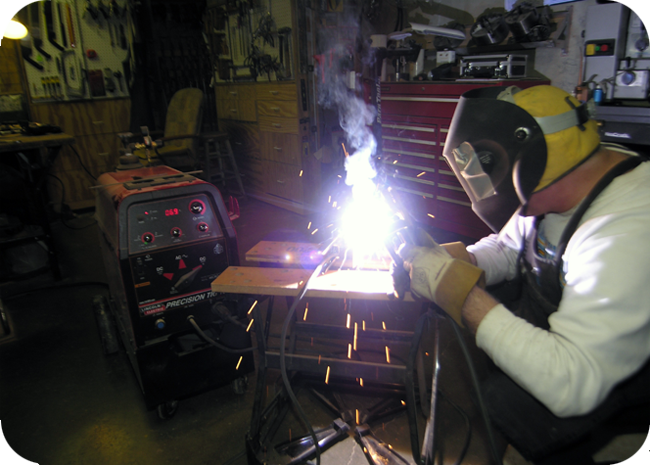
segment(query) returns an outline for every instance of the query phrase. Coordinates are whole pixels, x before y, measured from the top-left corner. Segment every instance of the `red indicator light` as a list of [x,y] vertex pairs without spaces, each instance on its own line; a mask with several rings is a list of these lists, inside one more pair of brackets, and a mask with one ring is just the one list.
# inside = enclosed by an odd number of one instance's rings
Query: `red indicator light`
[[150,214],[146,211],[144,212],[146,216],[147,215]]
[[609,48],[607,44],[603,44],[600,48],[600,50],[604,52],[608,51],[608,47]]
[[171,209],[166,209],[165,212],[165,216],[175,216],[179,214],[179,212],[178,208],[175,208]]

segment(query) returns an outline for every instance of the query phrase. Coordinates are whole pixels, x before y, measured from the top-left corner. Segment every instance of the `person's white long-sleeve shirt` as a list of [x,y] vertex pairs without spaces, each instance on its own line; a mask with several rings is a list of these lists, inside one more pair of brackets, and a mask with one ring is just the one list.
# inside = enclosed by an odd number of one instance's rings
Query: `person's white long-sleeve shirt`
[[[480,323],[476,336],[477,345],[485,351],[504,372],[558,416],[565,417],[588,413],[598,406],[618,383],[635,374],[650,357],[650,161],[614,180],[590,206],[568,244],[563,258],[566,283],[558,310],[549,317],[550,331],[540,329],[515,316],[501,304],[493,308]],[[490,235],[467,249],[476,257],[478,266],[485,270],[488,285],[515,278],[518,254],[524,232],[531,234],[534,218],[514,216],[499,235]],[[548,214],[544,220],[545,226],[556,239],[571,215]]]

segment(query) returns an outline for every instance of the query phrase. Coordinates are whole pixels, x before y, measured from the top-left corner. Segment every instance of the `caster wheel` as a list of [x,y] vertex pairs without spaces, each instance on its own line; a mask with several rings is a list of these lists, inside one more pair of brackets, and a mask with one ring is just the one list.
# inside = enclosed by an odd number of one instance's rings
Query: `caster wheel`
[[173,417],[176,413],[178,408],[178,401],[170,401],[165,403],[157,405],[157,412],[160,419],[169,419]]
[[232,389],[234,393],[235,394],[240,396],[245,394],[247,387],[248,383],[248,379],[245,375],[244,377],[238,378],[232,381],[231,384]]

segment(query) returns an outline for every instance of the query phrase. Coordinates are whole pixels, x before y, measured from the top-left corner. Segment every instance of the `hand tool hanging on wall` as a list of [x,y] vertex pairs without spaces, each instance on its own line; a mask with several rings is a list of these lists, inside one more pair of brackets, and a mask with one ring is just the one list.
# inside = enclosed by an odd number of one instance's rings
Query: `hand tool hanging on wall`
[[37,69],[43,71],[44,67],[33,59],[31,58],[32,54],[31,41],[27,38],[25,38],[20,40],[20,46],[23,58],[25,61]]
[[[24,60],[38,70],[43,71],[43,66],[32,59],[32,45],[29,36],[20,39],[20,51],[22,55]],[[27,0],[22,0],[18,2],[18,18],[22,24],[29,24],[29,9],[27,5]]]
[[43,42],[41,38],[40,25],[40,6],[38,3],[34,3],[29,5],[29,9],[28,13],[30,26],[30,33],[32,37],[32,42],[35,49],[44,57],[48,60],[52,59],[51,55],[42,48]]
[[66,31],[65,28],[60,2],[57,2],[57,12],[59,20],[59,25],[63,47],[67,47]]
[[67,23],[69,39],[70,47],[72,48],[76,48],[76,38],[75,34],[74,25],[71,8],[69,4],[66,4],[67,16]]
[[43,2],[44,11],[48,40],[54,47],[61,51],[65,50],[56,40],[56,33],[54,27],[52,5],[52,1]]

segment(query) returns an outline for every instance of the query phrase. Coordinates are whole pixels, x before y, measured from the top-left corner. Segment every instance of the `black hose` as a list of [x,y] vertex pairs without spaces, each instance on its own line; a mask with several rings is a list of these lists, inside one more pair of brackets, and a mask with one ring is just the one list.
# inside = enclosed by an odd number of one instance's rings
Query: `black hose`
[[210,344],[219,349],[229,353],[236,354],[243,354],[254,351],[258,348],[255,347],[251,347],[243,349],[237,349],[226,346],[215,341],[206,334],[198,325],[195,320],[193,316],[188,316],[187,320],[193,327],[200,337]]
[[459,327],[455,321],[445,313],[451,323],[467,363],[470,374],[476,393],[478,405],[487,433],[490,450],[493,456],[494,462],[497,465],[502,465],[502,460],[497,451],[494,434],[485,403],[483,399],[477,374],[475,368]]
[[75,146],[70,145],[70,147],[73,151],[77,157],[80,164],[83,169],[89,177],[96,181],[97,179],[87,168],[83,163],[79,154],[75,148],[73,147]]
[[281,333],[280,346],[280,369],[284,387],[301,420],[307,428],[315,448],[316,454],[317,465],[320,465],[320,447],[315,433],[307,417],[299,403],[291,387],[288,377],[286,367],[285,349],[288,327],[299,303],[302,301],[308,289],[310,282],[321,273],[324,267],[334,259],[337,258],[337,254],[328,254],[315,269],[300,289],[297,297],[294,301],[284,321]]

